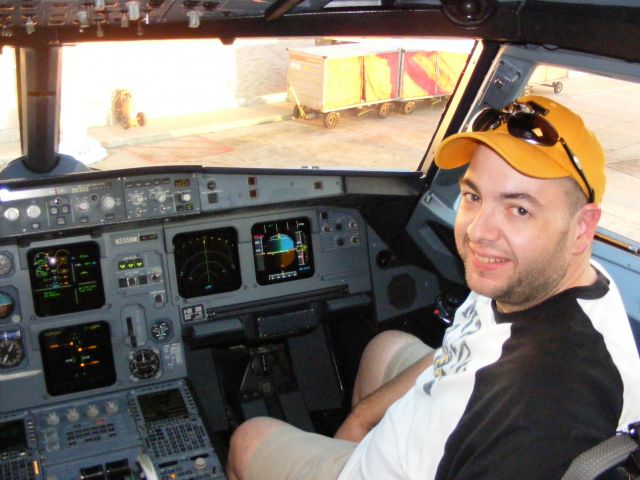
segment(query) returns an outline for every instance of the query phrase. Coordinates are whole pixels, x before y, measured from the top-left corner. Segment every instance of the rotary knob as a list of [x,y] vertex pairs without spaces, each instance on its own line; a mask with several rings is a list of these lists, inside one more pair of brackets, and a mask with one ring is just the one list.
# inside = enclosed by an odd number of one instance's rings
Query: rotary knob
[[119,408],[117,401],[113,400],[111,400],[106,403],[106,405],[105,409],[108,414],[116,414]]
[[194,466],[196,470],[204,470],[207,466],[207,460],[203,457],[197,457],[194,461]]
[[185,203],[191,201],[191,194],[188,192],[183,192],[185,193],[180,193],[178,196],[179,201]]
[[144,197],[142,194],[138,193],[134,193],[133,195],[132,193],[130,200],[132,204],[137,206],[141,205],[144,201]]
[[115,199],[110,195],[107,195],[102,198],[101,203],[101,207],[104,211],[108,211],[113,209],[115,207],[116,203]]
[[87,412],[86,413],[88,417],[92,418],[96,417],[100,413],[98,408],[93,404],[92,404],[87,408]]
[[69,422],[75,422],[79,420],[80,416],[79,412],[76,407],[75,409],[74,407],[68,409],[66,413],[66,417]]
[[165,191],[156,191],[158,192],[153,192],[153,194],[152,195],[155,200],[160,203],[164,203],[166,201],[167,197],[167,195]]
[[39,205],[31,205],[26,209],[26,213],[29,218],[33,219],[37,218],[41,215],[42,211]]
[[11,207],[6,210],[5,211],[3,215],[4,215],[5,219],[12,222],[18,220],[20,216],[20,213],[18,209],[14,207]]
[[80,212],[88,212],[90,208],[90,204],[88,200],[86,199],[81,199],[83,200],[79,200],[75,205],[75,208]]
[[48,425],[56,425],[60,422],[60,418],[56,412],[52,412],[47,415],[46,421]]

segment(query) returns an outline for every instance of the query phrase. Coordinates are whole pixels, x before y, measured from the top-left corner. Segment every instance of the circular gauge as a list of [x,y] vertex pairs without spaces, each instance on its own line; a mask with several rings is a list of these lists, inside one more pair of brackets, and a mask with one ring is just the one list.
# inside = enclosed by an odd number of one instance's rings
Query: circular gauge
[[178,234],[173,239],[174,252],[179,294],[184,298],[189,298],[237,290],[241,285],[241,281],[237,243],[237,234],[234,228],[218,229]]
[[24,357],[24,351],[20,340],[16,339],[4,339],[0,337],[0,368],[8,368],[16,366],[20,364]]
[[129,368],[132,375],[132,379],[149,379],[158,375],[160,368],[160,357],[154,350],[146,349],[130,352],[129,364]]
[[172,331],[171,323],[167,320],[158,320],[152,325],[150,330],[152,338],[159,342],[163,342],[167,340],[171,337]]
[[8,254],[0,251],[0,276],[5,276],[9,274],[13,268],[13,262],[12,257]]
[[0,319],[3,319],[11,315],[14,310],[15,304],[14,298],[9,294],[0,290]]

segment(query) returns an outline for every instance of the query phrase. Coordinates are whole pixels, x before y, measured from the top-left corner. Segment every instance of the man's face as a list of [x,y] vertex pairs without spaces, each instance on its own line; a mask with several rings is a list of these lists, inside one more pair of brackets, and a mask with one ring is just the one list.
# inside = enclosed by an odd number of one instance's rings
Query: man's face
[[455,233],[457,248],[464,262],[467,285],[478,293],[495,299],[503,311],[521,310],[537,304],[565,288],[567,273],[572,256],[571,251],[575,228],[574,217],[569,215],[565,180],[544,180],[527,177],[514,169],[492,150],[481,145],[476,149],[469,167],[461,182],[462,201],[456,218]]

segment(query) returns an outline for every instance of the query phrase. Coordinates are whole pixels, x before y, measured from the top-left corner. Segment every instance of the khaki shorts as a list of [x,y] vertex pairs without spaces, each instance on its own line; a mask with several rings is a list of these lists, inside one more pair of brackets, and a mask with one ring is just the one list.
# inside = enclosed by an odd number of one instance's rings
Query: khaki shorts
[[[328,437],[314,433],[306,432],[292,426],[288,425],[269,434],[259,445],[251,458],[247,467],[247,478],[253,480],[335,480],[351,455],[358,443]],[[408,344],[391,359],[383,377],[385,383],[432,351],[432,349],[416,338],[416,342]]]

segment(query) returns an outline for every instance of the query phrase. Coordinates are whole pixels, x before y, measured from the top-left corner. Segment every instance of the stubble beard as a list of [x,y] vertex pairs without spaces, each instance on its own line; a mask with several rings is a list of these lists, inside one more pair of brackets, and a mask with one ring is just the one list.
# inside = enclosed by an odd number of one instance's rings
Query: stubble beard
[[482,274],[472,275],[468,272],[473,271],[471,255],[468,245],[468,238],[465,238],[466,249],[465,268],[465,277],[468,285],[473,291],[493,299],[499,304],[509,306],[511,310],[521,310],[537,304],[550,297],[565,277],[569,268],[568,239],[568,228],[560,234],[558,239],[543,258],[530,258],[525,262],[514,263],[515,269],[512,276],[506,279],[502,283],[493,285],[483,282]]

